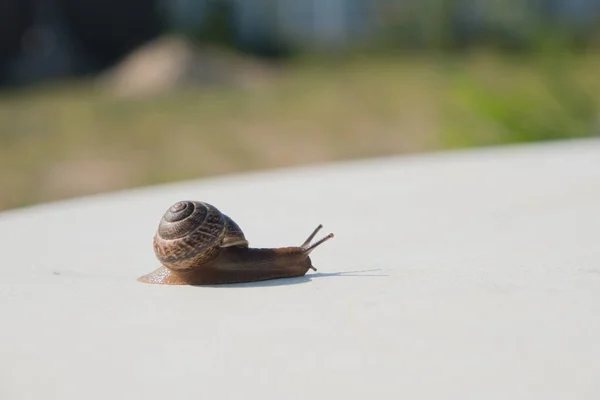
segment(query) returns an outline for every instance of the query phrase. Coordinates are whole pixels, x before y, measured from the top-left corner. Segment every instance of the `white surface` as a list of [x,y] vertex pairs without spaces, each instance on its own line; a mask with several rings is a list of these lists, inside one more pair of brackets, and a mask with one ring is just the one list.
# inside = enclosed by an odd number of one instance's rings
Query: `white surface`
[[[71,201],[0,214],[0,275],[0,399],[174,399],[195,398],[278,399],[600,399],[600,140],[366,161],[186,183]],[[161,215],[172,203],[183,198],[210,201],[240,224],[253,246],[298,245],[319,222],[337,237],[314,252],[311,258],[319,271],[303,278],[219,287],[171,287],[140,284],[135,278],[157,267],[150,243]]]

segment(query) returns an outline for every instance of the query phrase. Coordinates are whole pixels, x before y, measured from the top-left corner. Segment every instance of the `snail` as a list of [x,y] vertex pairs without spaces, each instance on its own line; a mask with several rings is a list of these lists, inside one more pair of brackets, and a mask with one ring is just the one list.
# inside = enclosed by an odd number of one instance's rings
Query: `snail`
[[240,283],[303,276],[311,269],[316,271],[309,256],[314,249],[326,241],[334,237],[332,233],[311,244],[322,225],[318,226],[300,246],[276,248],[250,248],[242,230],[234,221],[211,204],[198,201],[180,201],[171,206],[162,217],[153,241],[154,252],[162,266],[152,272],[137,279],[145,283],[171,285],[210,285]]

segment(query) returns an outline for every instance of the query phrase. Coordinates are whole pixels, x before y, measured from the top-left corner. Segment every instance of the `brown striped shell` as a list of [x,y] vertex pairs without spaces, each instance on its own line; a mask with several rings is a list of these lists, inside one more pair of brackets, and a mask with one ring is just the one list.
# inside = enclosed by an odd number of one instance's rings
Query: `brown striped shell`
[[224,247],[239,246],[248,247],[248,243],[243,233],[237,224],[227,216],[223,214],[215,207],[207,203],[195,201],[180,201],[171,206],[162,217],[155,235],[153,245],[156,256],[163,265],[172,270],[189,270],[211,261],[215,259]]

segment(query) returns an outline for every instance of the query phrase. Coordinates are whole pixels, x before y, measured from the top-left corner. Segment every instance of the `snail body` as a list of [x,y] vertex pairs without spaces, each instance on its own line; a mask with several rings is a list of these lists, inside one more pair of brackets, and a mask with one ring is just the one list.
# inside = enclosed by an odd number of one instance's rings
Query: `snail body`
[[171,206],[162,217],[153,241],[154,252],[162,266],[137,280],[146,283],[172,285],[209,285],[251,282],[274,279],[304,276],[310,269],[317,270],[313,267],[309,254],[318,246],[334,236],[330,234],[312,244],[310,243],[322,226],[318,226],[302,245],[279,248],[251,248],[240,227],[229,217],[210,204],[197,201],[180,201]]

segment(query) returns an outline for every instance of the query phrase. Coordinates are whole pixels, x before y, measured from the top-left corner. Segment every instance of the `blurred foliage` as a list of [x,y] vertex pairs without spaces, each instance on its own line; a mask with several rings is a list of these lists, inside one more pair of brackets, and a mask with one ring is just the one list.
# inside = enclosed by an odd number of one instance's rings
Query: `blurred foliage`
[[0,95],[0,186],[0,209],[92,193],[242,171],[347,159],[418,152],[449,148],[591,136],[595,134],[600,100],[600,56],[592,54],[549,53],[537,56],[506,57],[487,52],[453,56],[425,54],[374,56],[357,55],[324,63],[321,59],[297,59],[282,66],[285,74],[273,78],[271,84],[255,89],[212,87],[189,88],[154,97],[136,99],[118,98],[85,84],[51,85]]
[[[454,68],[448,83],[451,103],[447,111],[447,123],[444,135],[445,144],[450,147],[461,146],[476,146],[584,137],[593,135],[598,131],[600,111],[597,92],[600,88],[599,81],[591,72],[599,66],[596,61],[585,56],[575,57],[561,53],[548,53],[524,58],[500,59],[496,56],[486,60],[501,65],[502,74],[479,74],[471,69]],[[588,75],[578,75],[582,62],[587,65]],[[533,69],[535,74],[524,72],[525,69]]]
[[[591,0],[583,0],[574,5],[569,5],[569,0],[380,0],[343,0],[332,8],[341,7],[341,15],[327,15],[336,23],[342,22],[351,38],[349,42],[339,43],[340,50],[351,52],[359,48],[388,52],[402,50],[453,51],[483,46],[487,48],[512,52],[535,52],[551,38],[561,38],[569,48],[584,48],[596,45],[600,36],[600,5]],[[316,30],[311,33],[318,18],[314,15],[322,9],[311,1],[295,7],[300,14],[304,25],[302,36],[312,37],[303,47],[295,38],[288,36],[285,29],[280,29],[287,19],[279,20],[287,8],[282,0],[266,0],[254,2],[262,7],[260,12],[251,13],[261,16],[254,22],[253,34],[236,32],[236,2],[225,0],[203,0],[203,11],[194,23],[180,23],[173,19],[170,25],[173,30],[182,32],[198,41],[219,43],[261,53],[263,49],[275,46],[281,50],[277,53],[286,56],[293,52],[318,50],[320,41],[327,40]],[[252,42],[252,46],[245,46],[246,38]],[[328,52],[336,47],[325,46]],[[249,34],[251,38],[243,37]]]
[[410,49],[442,51],[452,51],[483,47],[505,52],[527,53],[536,52],[550,42],[558,43],[567,48],[588,48],[597,45],[600,32],[600,5],[591,1],[586,2],[589,12],[579,12],[576,5],[569,6],[569,0],[550,1],[494,0],[439,0],[405,1],[374,0],[374,22],[377,27],[366,42],[365,47],[376,47],[383,51],[391,51],[399,49]]
[[[149,98],[118,98],[84,82],[53,84],[0,94],[0,209],[106,191],[248,170],[443,149],[586,137],[600,133],[600,55],[597,50],[597,24],[592,17],[587,24],[566,23],[549,11],[534,7],[542,2],[522,2],[514,0],[481,1],[474,15],[465,12],[463,1],[445,0],[399,2],[379,0],[376,16],[383,29],[357,41],[344,53],[327,54],[294,49],[293,55],[280,62],[279,72],[267,85],[256,88],[192,86]],[[213,0],[208,15],[208,24],[184,31],[199,41],[233,46],[235,36],[230,24],[230,10]],[[274,48],[272,40],[261,49]]]
[[199,42],[223,45],[232,46],[235,41],[235,30],[232,15],[232,6],[225,2],[212,0],[206,3],[205,10],[205,14],[200,24],[190,29],[185,31],[186,36],[192,37]]

